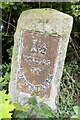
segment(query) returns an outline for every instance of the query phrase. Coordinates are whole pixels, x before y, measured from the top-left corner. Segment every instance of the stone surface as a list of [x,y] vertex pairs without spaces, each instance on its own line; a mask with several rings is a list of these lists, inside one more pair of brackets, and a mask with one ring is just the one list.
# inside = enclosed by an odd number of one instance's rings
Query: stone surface
[[67,47],[72,27],[73,19],[72,17],[68,15],[53,9],[33,9],[31,10],[23,11],[19,18],[17,28],[14,37],[14,47],[12,59],[11,76],[11,78],[9,86],[9,93],[11,96],[11,100],[15,103],[17,99],[23,105],[30,96],[33,91],[35,90],[39,90],[39,93],[37,94],[37,98],[39,101],[41,100],[39,96],[43,94],[44,96],[44,102],[48,104],[52,109],[56,109],[55,103],[55,99],[58,94],[59,85],[63,70],[64,62],[66,55]]

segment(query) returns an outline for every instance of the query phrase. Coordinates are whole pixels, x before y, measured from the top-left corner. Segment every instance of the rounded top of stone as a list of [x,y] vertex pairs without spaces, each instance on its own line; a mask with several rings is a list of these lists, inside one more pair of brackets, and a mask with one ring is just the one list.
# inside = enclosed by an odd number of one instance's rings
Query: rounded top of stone
[[[73,20],[73,16],[72,18],[71,16],[57,10],[49,8],[44,8],[40,9],[33,9],[27,10],[22,12],[19,18],[17,28],[16,32],[17,30],[18,32],[24,29],[25,30],[33,31],[35,32],[39,32],[51,34],[57,34],[61,36],[65,33],[63,32],[66,32],[68,34],[71,29],[68,29],[72,27]],[[17,31],[16,33],[18,34]]]
[[[33,16],[33,18],[35,18],[35,15],[37,15],[37,17],[42,17],[42,18],[45,17],[49,19],[50,18],[51,19],[51,17],[53,18],[53,16],[55,17],[58,16],[58,15],[62,17],[69,17],[69,18],[73,19],[72,16],[69,15],[54,9],[51,9],[51,8],[41,8],[41,9],[29,9],[29,10],[26,10],[22,12],[22,14],[21,15],[23,15],[23,16],[26,15],[28,13],[28,14],[31,14]],[[32,14],[33,13],[33,15]],[[34,14],[36,14],[34,15]],[[34,15],[34,16],[33,15]],[[53,16],[52,15],[53,15]]]

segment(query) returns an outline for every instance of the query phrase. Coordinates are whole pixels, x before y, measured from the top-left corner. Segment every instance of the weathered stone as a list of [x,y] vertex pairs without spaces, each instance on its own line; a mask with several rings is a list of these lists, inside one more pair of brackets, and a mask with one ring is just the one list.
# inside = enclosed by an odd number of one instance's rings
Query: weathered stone
[[64,62],[66,56],[66,52],[69,39],[71,30],[72,28],[73,19],[72,17],[68,15],[53,9],[33,9],[31,10],[23,11],[19,18],[16,32],[14,36],[14,47],[12,59],[11,76],[11,78],[9,86],[9,94],[11,95],[11,99],[14,103],[17,99],[23,105],[30,96],[32,92],[36,91],[34,90],[39,90],[39,93],[37,94],[37,98],[39,101],[41,100],[39,96],[43,94],[44,96],[44,102],[48,104],[52,109],[56,109],[55,102],[55,98],[58,94],[59,85],[63,70]]

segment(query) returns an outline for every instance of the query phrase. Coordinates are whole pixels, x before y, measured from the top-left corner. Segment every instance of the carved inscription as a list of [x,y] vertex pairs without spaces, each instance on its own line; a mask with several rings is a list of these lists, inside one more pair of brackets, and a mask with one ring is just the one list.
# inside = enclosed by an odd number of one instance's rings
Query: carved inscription
[[22,87],[23,90],[24,88],[26,92],[28,92],[27,90],[31,91],[38,90],[43,91],[48,88],[50,89],[51,84],[52,80],[54,74],[55,62],[57,58],[59,46],[60,38],[59,36],[52,36],[46,35],[39,33],[30,32],[26,31],[22,31],[21,33],[22,33],[20,41],[19,56],[19,67],[17,76],[18,82],[18,88],[20,83]]
[[36,57],[26,56],[24,56],[24,60],[28,62],[32,62],[37,64],[40,65],[40,64],[44,65],[45,64],[46,65],[50,65],[50,60],[48,60],[44,59],[40,60]]
[[44,44],[41,44],[41,40],[40,39],[38,45],[37,43],[38,41],[37,40],[33,40],[33,45],[31,49],[31,52],[36,53],[37,53],[37,52],[42,54],[46,54],[46,50],[47,50],[45,42]]

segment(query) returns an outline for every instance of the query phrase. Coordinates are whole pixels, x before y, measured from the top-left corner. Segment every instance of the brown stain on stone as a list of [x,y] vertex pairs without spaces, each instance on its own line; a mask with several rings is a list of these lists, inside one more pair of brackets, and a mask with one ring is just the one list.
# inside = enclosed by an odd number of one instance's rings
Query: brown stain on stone
[[[21,60],[20,67],[24,69],[24,75],[27,81],[31,83],[31,84],[38,85],[42,84],[45,80],[48,74],[49,72],[49,74],[53,74],[55,69],[54,70],[55,66],[56,60],[58,53],[59,44],[60,38],[59,36],[55,36],[47,35],[39,33],[33,32],[23,31],[22,34],[23,39],[22,43],[23,43],[22,49]],[[26,87],[26,85],[22,83],[22,82],[18,77],[17,87],[20,91],[29,93],[33,93],[32,92],[31,90],[28,89],[30,88]],[[41,44],[45,44],[47,48],[46,53],[47,54],[40,54],[38,51],[37,45],[38,45],[39,41],[40,40],[41,40]],[[47,97],[45,98],[49,97],[51,88],[51,85],[50,85],[45,89],[44,89],[38,93],[36,94],[40,96],[42,94],[43,94]],[[44,65],[38,64],[34,62],[32,62],[32,58],[35,57],[35,60],[37,57],[39,61],[43,60],[44,58],[46,61],[50,60],[50,64],[49,66],[45,64]],[[37,44],[36,43],[37,52],[35,53],[33,53],[32,54],[31,49],[33,45],[33,40],[37,40]],[[30,71],[31,67],[38,68],[42,71],[38,74],[37,75],[34,71],[34,73]],[[29,56],[31,56],[31,61],[25,61],[24,59],[24,55]],[[19,86],[20,83],[21,89]],[[19,70],[18,73],[19,75]]]

